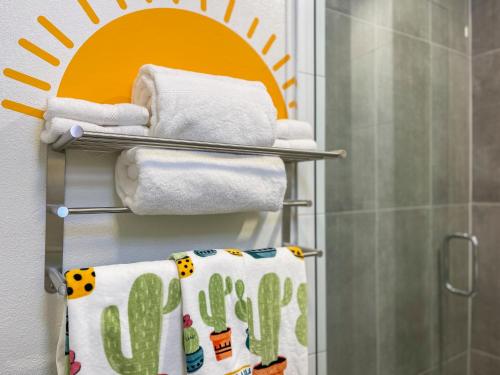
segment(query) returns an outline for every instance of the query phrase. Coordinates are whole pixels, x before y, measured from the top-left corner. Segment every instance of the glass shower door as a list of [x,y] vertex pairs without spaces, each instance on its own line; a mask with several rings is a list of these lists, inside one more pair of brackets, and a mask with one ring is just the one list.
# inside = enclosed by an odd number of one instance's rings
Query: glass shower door
[[[326,373],[330,375],[398,375],[441,374],[460,375],[468,373],[470,299],[444,291],[441,277],[439,255],[449,234],[470,231],[470,75],[469,42],[467,35],[469,4],[467,0],[402,1],[398,0],[316,0],[317,14],[325,20],[325,35],[318,35],[318,49],[325,48],[324,128],[326,149],[347,149],[348,159],[338,163],[326,163],[324,173],[325,205],[327,360]],[[454,284],[466,289],[469,285],[469,249],[467,241],[454,240],[450,244],[450,276]]]

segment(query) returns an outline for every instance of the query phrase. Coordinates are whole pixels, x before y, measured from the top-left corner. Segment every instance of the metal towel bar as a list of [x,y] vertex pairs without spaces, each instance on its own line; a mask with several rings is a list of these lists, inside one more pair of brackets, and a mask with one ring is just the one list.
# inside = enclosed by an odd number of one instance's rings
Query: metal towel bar
[[[54,267],[47,267],[47,274],[51,284],[51,288],[61,296],[66,296],[67,292],[66,287],[65,277],[60,270]],[[301,247],[305,258],[310,257],[322,257],[324,251],[320,250]]]

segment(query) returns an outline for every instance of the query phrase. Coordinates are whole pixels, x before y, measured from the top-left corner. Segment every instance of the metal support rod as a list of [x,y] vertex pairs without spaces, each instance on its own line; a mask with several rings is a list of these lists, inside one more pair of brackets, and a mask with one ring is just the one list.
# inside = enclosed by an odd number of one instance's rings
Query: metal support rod
[[[55,267],[48,267],[46,271],[48,277],[50,281],[51,289],[53,293],[56,292],[60,295],[66,297],[67,293],[65,278],[61,270]],[[298,246],[302,249],[305,258],[308,257],[322,257],[323,253],[322,250],[303,247]]]
[[[48,205],[49,212],[61,218],[65,218],[71,215],[94,214],[110,214],[129,213],[133,212],[127,207],[71,207],[52,205]],[[312,205],[312,201],[308,200],[290,200],[282,202],[284,207],[309,207]]]

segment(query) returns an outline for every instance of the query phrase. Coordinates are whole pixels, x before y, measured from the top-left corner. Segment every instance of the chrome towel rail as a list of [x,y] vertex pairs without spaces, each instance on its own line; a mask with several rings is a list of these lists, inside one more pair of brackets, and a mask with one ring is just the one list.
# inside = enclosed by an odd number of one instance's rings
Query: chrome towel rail
[[[47,275],[49,279],[51,285],[50,286],[52,290],[62,296],[66,296],[67,294],[65,278],[61,271],[54,267],[47,267]],[[313,257],[320,257],[324,254],[322,250],[300,247],[303,251],[304,258]]]
[[171,139],[158,138],[145,136],[135,136],[93,132],[86,132],[79,126],[73,126],[69,131],[64,134],[51,146],[54,151],[63,151],[67,149],[77,149],[89,151],[112,152],[120,151],[134,147],[142,147],[209,152],[214,152],[238,154],[243,155],[258,155],[277,156],[286,161],[309,161],[336,158],[345,158],[347,153],[343,150],[329,151],[314,151],[290,149],[286,148],[264,147],[217,143]]
[[[64,218],[71,215],[92,214],[111,214],[128,213],[132,213],[131,209],[127,207],[75,207],[57,206],[51,205],[49,208],[51,212],[56,215],[60,218]],[[312,200],[288,200],[283,202],[283,207],[312,207]]]

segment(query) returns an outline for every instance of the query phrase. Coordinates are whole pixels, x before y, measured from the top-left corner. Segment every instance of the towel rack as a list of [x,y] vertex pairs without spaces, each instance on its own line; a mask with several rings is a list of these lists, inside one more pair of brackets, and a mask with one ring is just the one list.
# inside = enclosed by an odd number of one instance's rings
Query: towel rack
[[[128,207],[66,207],[65,202],[65,190],[66,150],[79,150],[95,152],[117,152],[134,147],[141,147],[208,152],[230,153],[244,155],[261,155],[281,157],[285,161],[287,173],[287,188],[282,213],[282,242],[287,245],[291,239],[292,208],[301,207],[310,207],[313,201],[296,199],[296,188],[297,162],[341,158],[345,158],[347,153],[343,150],[327,151],[313,151],[266,147],[262,147],[194,141],[167,139],[142,136],[135,136],[84,131],[80,126],[73,126],[54,143],[48,147],[47,157],[46,220],[45,265],[45,290],[49,293],[57,293],[65,295],[64,278],[62,274],[64,231],[64,219],[71,215],[86,214],[115,214],[132,212]],[[306,257],[323,255],[321,250],[306,248],[298,245],[302,248]]]

